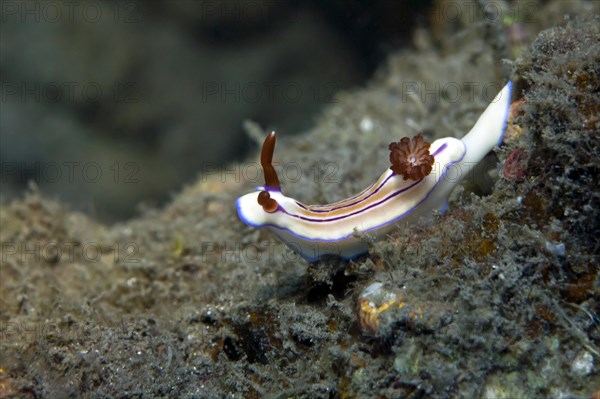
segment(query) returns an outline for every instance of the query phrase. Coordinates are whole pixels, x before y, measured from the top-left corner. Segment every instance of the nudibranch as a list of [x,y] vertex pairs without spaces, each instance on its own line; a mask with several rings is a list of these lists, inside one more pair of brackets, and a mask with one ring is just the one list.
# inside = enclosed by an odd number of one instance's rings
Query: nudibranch
[[480,160],[497,145],[501,144],[506,127],[511,96],[512,85],[509,81],[489,105],[469,132],[461,140],[450,137],[439,139],[429,145],[420,134],[412,139],[406,138],[389,145],[391,166],[374,183],[356,196],[329,205],[305,205],[283,194],[277,174],[272,164],[276,138],[275,132],[269,133],[262,146],[261,161],[265,179],[265,185],[237,199],[236,204],[239,217],[246,224],[257,228],[266,227],[291,248],[311,263],[326,255],[337,255],[345,259],[351,259],[368,252],[367,243],[356,233],[364,233],[375,238],[385,235],[400,221],[410,221],[427,214],[436,209],[445,211],[449,194],[462,178],[466,177]]

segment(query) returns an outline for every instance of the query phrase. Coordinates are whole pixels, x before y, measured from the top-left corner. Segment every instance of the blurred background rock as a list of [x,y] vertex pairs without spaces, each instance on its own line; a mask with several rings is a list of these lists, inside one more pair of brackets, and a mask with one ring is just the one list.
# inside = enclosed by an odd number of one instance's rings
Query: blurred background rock
[[[386,55],[405,46],[425,46],[431,42],[451,53],[453,44],[447,42],[450,32],[461,29],[460,18],[432,18],[436,11],[452,12],[447,1],[401,1],[317,0],[133,1],[2,1],[1,6],[0,65],[2,98],[0,116],[1,200],[5,202],[20,196],[33,180],[44,195],[58,198],[107,223],[132,217],[140,203],[159,207],[187,182],[244,158],[255,147],[244,132],[243,120],[253,120],[266,130],[275,129],[285,135],[293,135],[311,126],[319,110],[334,100],[337,92],[366,82]],[[507,7],[508,2],[497,1],[500,6]]]
[[57,197],[102,220],[109,222],[133,216],[138,202],[158,206],[200,174],[242,158],[252,147],[242,128],[245,118],[288,135],[310,126],[320,107],[334,100],[335,92],[362,83],[391,49],[407,44],[408,34],[426,11],[429,2],[368,1],[169,1],[125,1],[34,1],[2,1],[1,59],[2,101],[1,121],[2,201],[21,196],[29,181],[36,182],[43,194]]

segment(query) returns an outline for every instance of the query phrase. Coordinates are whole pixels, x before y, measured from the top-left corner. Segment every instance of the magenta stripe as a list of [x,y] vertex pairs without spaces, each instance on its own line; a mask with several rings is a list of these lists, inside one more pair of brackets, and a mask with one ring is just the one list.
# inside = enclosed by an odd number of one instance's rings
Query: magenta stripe
[[[357,204],[368,199],[370,197],[378,192],[387,182],[390,178],[394,176],[394,174],[391,174],[381,183],[377,189],[364,198],[356,201],[349,204],[344,205],[329,209],[309,209],[305,206],[301,204],[296,201],[296,203],[306,210],[310,212],[319,213],[328,213],[340,209],[346,208]],[[354,197],[357,197],[365,192],[363,192]]]
[[[310,209],[296,200],[296,204],[305,210],[310,212],[317,213],[327,213],[353,206],[361,202],[366,200],[377,193],[388,181],[392,177],[396,175],[393,173],[385,179],[377,188],[377,189],[364,198],[348,204],[329,209]],[[437,155],[447,147],[447,143],[445,143],[441,146],[431,155],[435,157]],[[335,220],[337,219],[318,219],[318,221],[324,221]],[[362,193],[360,193],[354,197],[359,197]],[[290,215],[295,216],[287,212],[286,213]],[[310,219],[302,219],[305,220],[312,220]],[[367,191],[368,189],[363,191]]]
[[431,155],[435,157],[437,155],[443,150],[447,147],[447,143],[445,143],[441,146],[432,154]]
[[[287,212],[283,207],[280,207],[283,212],[292,217],[306,221],[315,222],[328,222],[340,220],[366,211],[385,202],[394,197],[412,188],[416,185],[423,181],[423,178],[411,185],[399,190],[380,201],[354,212],[348,214],[327,219],[318,219],[301,216]],[[365,201],[363,200],[358,202]]]
[[[311,206],[323,208],[329,206],[336,205],[334,204],[341,202],[345,202],[353,200],[359,197],[370,190],[371,190],[374,185],[375,184],[372,184],[362,191],[354,196],[335,202],[337,203],[323,205],[311,205]],[[325,209],[319,210],[309,209],[308,207],[301,203],[297,201],[295,201],[297,205],[304,209],[305,210],[311,212],[330,212],[331,210],[338,209],[343,206],[338,207],[329,209],[330,210],[323,210]]]

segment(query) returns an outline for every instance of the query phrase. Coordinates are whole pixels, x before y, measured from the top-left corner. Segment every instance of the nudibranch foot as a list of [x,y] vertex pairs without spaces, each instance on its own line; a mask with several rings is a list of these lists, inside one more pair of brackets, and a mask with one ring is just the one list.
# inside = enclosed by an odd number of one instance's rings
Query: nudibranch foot
[[261,160],[265,178],[265,186],[257,187],[257,191],[240,197],[236,202],[239,217],[246,224],[257,228],[266,227],[291,248],[309,262],[314,262],[326,255],[336,255],[346,259],[351,259],[368,252],[368,244],[355,233],[365,233],[375,238],[385,236],[398,221],[408,222],[428,214],[434,209],[445,210],[450,192],[488,152],[501,143],[506,126],[512,86],[509,82],[486,109],[470,131],[461,140],[450,137],[439,139],[429,145],[420,134],[413,138],[405,138],[389,145],[391,166],[379,178],[375,183],[355,196],[329,205],[305,205],[283,194],[272,161],[276,138],[275,132],[270,133],[263,144]]

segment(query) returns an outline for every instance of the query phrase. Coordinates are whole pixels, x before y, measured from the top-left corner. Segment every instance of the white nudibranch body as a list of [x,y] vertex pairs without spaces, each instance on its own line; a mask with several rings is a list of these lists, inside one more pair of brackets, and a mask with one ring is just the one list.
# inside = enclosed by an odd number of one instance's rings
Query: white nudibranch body
[[443,138],[435,141],[430,145],[419,135],[412,139],[404,138],[400,142],[390,144],[392,166],[381,175],[376,182],[356,196],[329,205],[305,205],[283,194],[275,171],[271,164],[275,143],[275,132],[270,133],[263,145],[261,162],[265,175],[266,184],[257,191],[240,197],[236,202],[239,217],[245,223],[254,227],[266,227],[285,243],[309,262],[313,262],[325,255],[338,255],[347,260],[368,252],[367,244],[355,233],[365,233],[376,238],[383,236],[393,229],[396,222],[413,220],[436,209],[445,209],[448,197],[452,190],[488,152],[501,143],[507,122],[512,86],[510,81],[497,95],[483,113],[470,131],[461,140],[454,138]]

